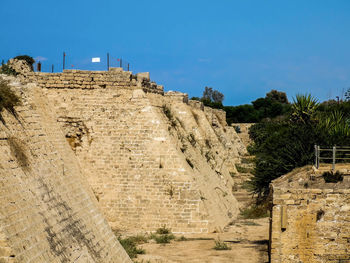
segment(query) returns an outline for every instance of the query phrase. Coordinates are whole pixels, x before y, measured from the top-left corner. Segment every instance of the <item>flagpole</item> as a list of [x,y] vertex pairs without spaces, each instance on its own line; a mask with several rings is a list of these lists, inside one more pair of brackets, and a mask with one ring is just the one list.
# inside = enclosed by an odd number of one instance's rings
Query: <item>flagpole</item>
[[107,71],[109,71],[109,66],[110,68],[109,63],[109,53],[107,53]]
[[63,71],[65,68],[65,56],[66,56],[65,52],[63,52]]

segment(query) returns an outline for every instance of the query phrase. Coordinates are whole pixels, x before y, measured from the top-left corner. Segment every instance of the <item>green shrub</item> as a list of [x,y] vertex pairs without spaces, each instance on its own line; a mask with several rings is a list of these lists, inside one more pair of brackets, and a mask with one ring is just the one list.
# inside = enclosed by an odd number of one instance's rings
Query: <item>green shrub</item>
[[10,88],[7,81],[0,79],[0,114],[3,109],[7,109],[9,111],[14,114],[15,112],[14,107],[18,105],[20,105],[20,99]]
[[241,173],[251,173],[252,171],[252,169],[241,166],[238,164],[235,165],[238,172]]
[[230,175],[232,178],[235,177],[236,173],[234,172],[230,172]]
[[178,241],[188,241],[189,239],[182,235],[182,236],[175,240]]
[[338,171],[335,172],[335,173],[332,171],[327,171],[322,174],[323,177],[325,182],[328,183],[336,183],[342,181],[343,181],[343,174]]
[[161,244],[170,243],[171,240],[175,239],[175,236],[172,234],[165,234],[161,235],[158,235],[154,237],[154,240],[157,242],[155,243]]
[[269,215],[268,211],[266,206],[262,205],[253,205],[251,206],[246,208],[241,211],[241,216],[245,219],[254,219],[268,217]]
[[217,250],[231,250],[231,247],[230,247],[224,242],[220,240],[216,240],[215,243],[214,249]]
[[6,64],[3,64],[0,68],[0,74],[12,75],[15,76],[19,74],[14,70],[14,69],[10,67]]
[[255,124],[251,127],[249,132],[251,138],[254,142],[252,146],[249,150],[251,154],[255,155],[254,161],[255,165],[253,178],[251,180],[254,187],[253,193],[259,194],[257,199],[261,201],[267,197],[269,192],[269,185],[271,181],[293,170],[294,168],[303,166],[312,163],[314,158],[314,145],[319,144],[320,133],[315,123],[293,123],[286,120],[281,122],[267,122]]
[[133,236],[128,237],[130,240],[138,244],[140,244],[147,243],[149,238],[147,236],[138,234],[139,235]]
[[33,65],[35,62],[35,61],[31,56],[25,55],[19,55],[21,56],[17,56],[13,59],[22,60],[23,60],[27,62],[30,66],[33,71]]
[[164,226],[160,228],[159,227],[156,231],[156,234],[164,235],[165,234],[170,234],[171,232],[172,231]]
[[175,236],[170,232],[172,231],[164,226],[162,227],[157,229],[155,234],[151,234],[150,237],[150,238],[155,240],[157,242],[155,243],[161,244],[170,243],[171,240],[175,239]]
[[120,243],[123,247],[131,259],[137,257],[138,254],[145,254],[145,250],[137,247],[136,241],[132,239],[134,238],[121,238],[119,235],[118,239]]

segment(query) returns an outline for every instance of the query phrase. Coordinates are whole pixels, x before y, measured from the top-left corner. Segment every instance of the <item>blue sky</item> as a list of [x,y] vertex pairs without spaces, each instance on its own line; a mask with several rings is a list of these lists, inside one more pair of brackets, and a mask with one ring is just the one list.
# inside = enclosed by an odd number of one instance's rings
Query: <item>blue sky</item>
[[[188,0],[166,1],[150,0],[146,1],[90,0],[25,0],[9,1],[1,0],[0,16],[2,21],[0,40],[0,59],[5,59],[22,54],[27,54],[42,60],[44,70],[50,70],[53,63],[57,71],[62,69],[62,51],[67,53],[67,67],[86,69],[105,69],[106,53],[110,53],[112,63],[117,64],[117,57],[128,61],[133,72],[150,71],[152,80],[164,85],[166,90],[174,90],[186,92],[191,96],[201,96],[204,86],[209,86],[222,92],[225,96],[224,105],[233,105],[244,104],[263,96],[272,89],[286,91],[290,99],[297,93],[310,92],[320,100],[324,100],[341,96],[343,91],[350,87],[350,0],[255,0],[226,0],[206,1]],[[91,57],[101,57],[101,65],[92,65]]]

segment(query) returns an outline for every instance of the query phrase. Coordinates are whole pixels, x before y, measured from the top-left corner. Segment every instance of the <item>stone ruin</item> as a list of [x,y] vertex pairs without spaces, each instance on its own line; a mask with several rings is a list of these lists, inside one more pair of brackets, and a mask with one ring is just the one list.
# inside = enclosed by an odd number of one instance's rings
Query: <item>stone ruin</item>
[[163,87],[151,81],[148,73],[135,75],[119,68],[111,68],[110,71],[92,71],[66,70],[62,73],[39,73],[24,71],[16,78],[2,75],[22,99],[22,105],[16,107],[16,117],[6,111],[2,112],[3,120],[0,124],[0,262],[131,262],[117,240],[111,229],[128,233],[136,233],[142,231],[153,231],[160,227],[168,227],[175,233],[204,233],[221,230],[238,216],[238,204],[232,193],[233,183],[230,173],[236,172],[235,163],[239,162],[245,148],[236,144],[241,142],[234,129],[226,125],[225,112],[205,107],[199,102],[189,100],[186,94],[174,92],[165,93]]
[[303,168],[299,168],[292,172],[273,181],[271,185],[272,195],[272,212],[270,233],[271,259],[271,263],[283,262],[284,263],[305,262],[343,263],[350,262],[350,172],[349,165],[339,169],[344,173],[344,177],[343,181],[336,183],[325,183],[321,173],[328,171],[324,169],[318,170],[308,166]]

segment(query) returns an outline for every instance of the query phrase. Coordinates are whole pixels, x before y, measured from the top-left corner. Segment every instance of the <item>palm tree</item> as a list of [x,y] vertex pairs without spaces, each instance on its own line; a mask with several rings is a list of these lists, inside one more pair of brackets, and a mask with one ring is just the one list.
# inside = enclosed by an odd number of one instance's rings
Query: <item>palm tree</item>
[[295,122],[301,122],[305,124],[310,122],[314,117],[319,104],[316,98],[312,97],[311,94],[297,94],[295,98],[293,98],[292,111],[292,121]]
[[350,136],[350,127],[349,122],[350,120],[345,117],[343,112],[342,112],[338,110],[333,110],[333,111],[320,118],[319,128],[326,130],[330,137],[331,138],[345,138]]

